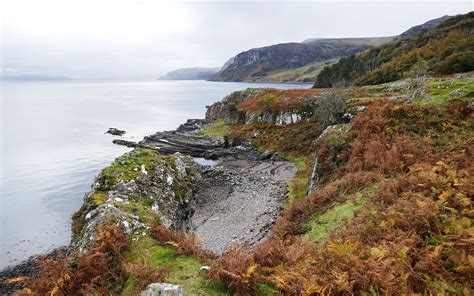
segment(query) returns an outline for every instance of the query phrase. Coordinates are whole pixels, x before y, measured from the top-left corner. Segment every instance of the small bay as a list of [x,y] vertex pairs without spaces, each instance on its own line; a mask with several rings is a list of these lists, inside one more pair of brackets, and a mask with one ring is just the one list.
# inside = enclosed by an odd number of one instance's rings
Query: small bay
[[81,206],[84,194],[89,190],[95,176],[115,158],[130,149],[112,144],[112,140],[117,137],[105,133],[111,126],[128,131],[122,139],[138,141],[144,136],[158,131],[174,129],[188,118],[203,118],[207,106],[221,99],[231,92],[249,87],[306,88],[311,85],[293,84],[263,84],[192,81],[56,81],[52,82],[1,82],[1,102],[0,215],[0,269],[8,265],[15,264],[35,254],[46,252],[69,243],[71,216]]

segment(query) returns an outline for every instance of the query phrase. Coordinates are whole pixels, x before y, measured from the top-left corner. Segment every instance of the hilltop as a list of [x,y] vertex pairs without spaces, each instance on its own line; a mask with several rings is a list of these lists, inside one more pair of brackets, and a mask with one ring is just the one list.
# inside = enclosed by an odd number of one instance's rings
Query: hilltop
[[221,70],[211,77],[211,81],[241,81],[264,82],[312,82],[322,68],[335,62],[341,57],[364,51],[374,44],[380,44],[393,38],[393,37],[378,37],[376,38],[354,38],[312,39],[306,40],[300,43],[287,43],[272,45],[260,48],[251,49],[240,53],[225,63]]
[[183,68],[168,72],[167,74],[159,78],[159,80],[206,80],[210,79],[213,75],[219,71],[219,68],[192,67],[193,68]]
[[336,63],[323,69],[317,77],[314,87],[328,87],[344,85],[366,85],[383,83],[405,78],[426,75],[443,75],[474,70],[474,43],[473,39],[474,27],[474,11],[464,15],[438,19],[429,26],[423,26],[408,31],[399,38],[388,43],[371,48],[364,52],[341,59]]

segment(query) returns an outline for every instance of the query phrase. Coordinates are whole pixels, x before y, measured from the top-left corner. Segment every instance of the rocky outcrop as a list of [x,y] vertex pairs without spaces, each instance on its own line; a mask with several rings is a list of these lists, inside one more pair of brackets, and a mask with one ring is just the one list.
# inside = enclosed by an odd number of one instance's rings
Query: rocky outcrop
[[161,223],[175,229],[187,229],[188,218],[192,212],[191,203],[196,186],[200,179],[201,167],[190,157],[178,153],[166,156],[149,149],[138,148],[120,157],[109,167],[105,169],[100,173],[90,191],[85,197],[84,206],[74,215],[74,226],[75,232],[72,244],[72,249],[85,250],[93,238],[98,226],[110,221],[123,226],[127,234],[146,227],[146,222],[155,217],[160,219]]
[[336,125],[332,125],[327,127],[316,140],[314,144],[315,146],[315,150],[313,158],[312,165],[311,175],[309,181],[308,190],[307,188],[308,197],[317,187],[317,186],[321,179],[321,176],[319,172],[320,166],[317,152],[319,148],[322,141],[328,138],[332,138],[342,142],[344,135],[348,132],[350,128],[350,124],[338,124]]
[[238,109],[238,105],[243,101],[253,96],[256,96],[264,93],[266,89],[257,89],[249,88],[242,91],[237,91],[230,94],[220,101],[213,104],[207,107],[205,118],[206,122],[211,122],[217,120],[223,120],[225,124],[230,125],[230,124],[245,123],[247,117],[246,112]]
[[125,130],[121,130],[116,128],[109,128],[107,132],[106,133],[118,136],[121,136],[127,132]]

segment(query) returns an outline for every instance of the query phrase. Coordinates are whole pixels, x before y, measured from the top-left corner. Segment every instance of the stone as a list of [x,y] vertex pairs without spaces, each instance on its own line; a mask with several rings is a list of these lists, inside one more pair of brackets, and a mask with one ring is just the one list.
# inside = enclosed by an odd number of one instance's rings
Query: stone
[[87,213],[86,217],[85,215],[86,224],[83,235],[82,235],[80,240],[76,242],[76,246],[74,248],[82,251],[88,248],[89,245],[94,239],[98,226],[103,225],[110,221],[113,221],[119,225],[123,227],[126,234],[131,234],[135,230],[146,226],[138,220],[138,217],[124,212],[120,210],[112,204],[102,204],[95,209]]
[[211,269],[211,267],[209,266],[201,266],[200,269],[202,271],[209,272]]
[[464,95],[466,93],[461,89],[457,89],[452,91],[449,93],[451,96],[456,96],[456,97]]
[[118,136],[121,136],[127,132],[125,130],[121,130],[116,128],[109,128],[107,132],[106,133]]
[[149,285],[148,285],[146,290],[141,292],[140,295],[143,296],[182,296],[184,295],[184,291],[182,287],[178,285],[168,284],[170,283],[153,283]]

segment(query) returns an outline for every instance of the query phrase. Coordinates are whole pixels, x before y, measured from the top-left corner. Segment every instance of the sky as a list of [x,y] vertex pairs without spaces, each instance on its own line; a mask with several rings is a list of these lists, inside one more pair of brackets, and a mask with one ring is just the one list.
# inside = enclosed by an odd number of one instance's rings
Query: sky
[[220,67],[230,58],[240,52],[252,48],[287,42],[299,42],[311,38],[368,37],[397,35],[411,27],[441,16],[465,13],[473,10],[473,0],[419,1],[350,1],[223,1],[89,0],[2,0],[0,6],[1,28],[1,56],[0,65],[4,75],[26,74],[64,76],[80,79],[154,79],[174,69],[197,66],[206,67]]

